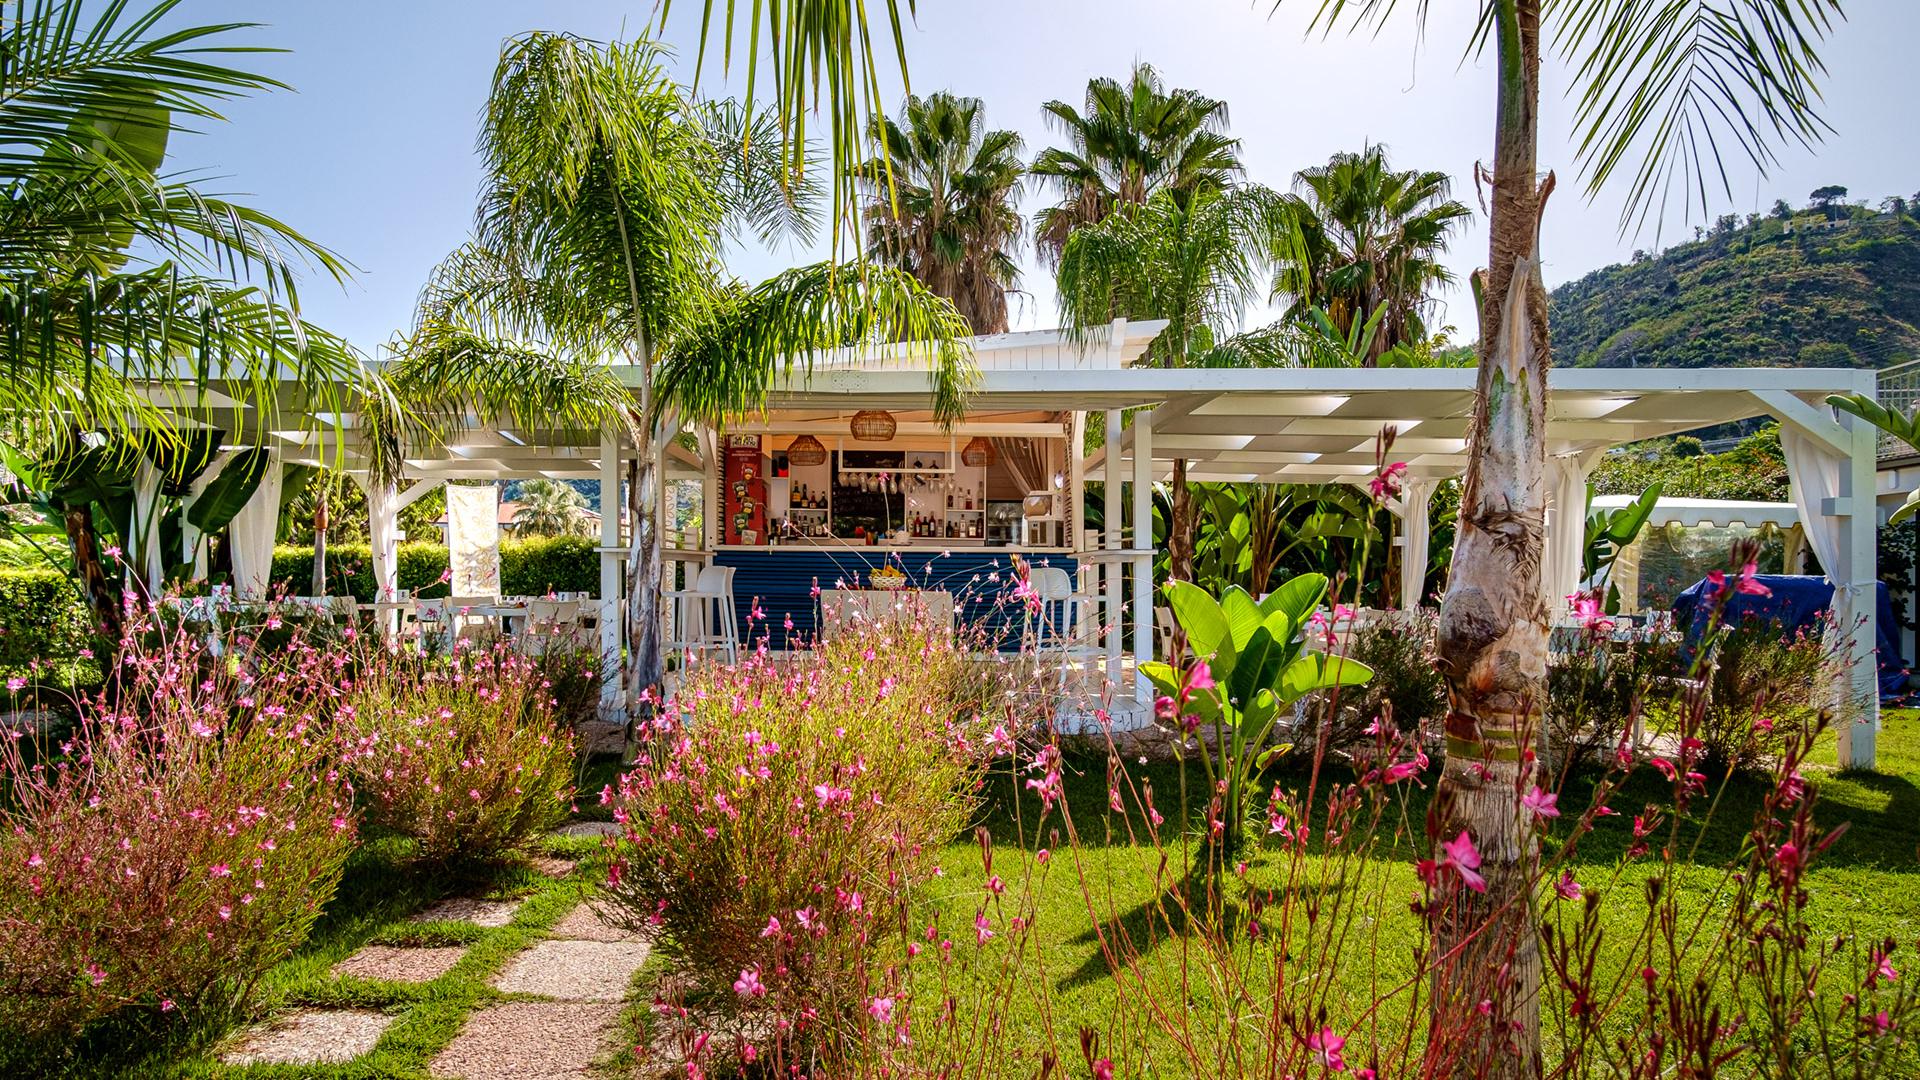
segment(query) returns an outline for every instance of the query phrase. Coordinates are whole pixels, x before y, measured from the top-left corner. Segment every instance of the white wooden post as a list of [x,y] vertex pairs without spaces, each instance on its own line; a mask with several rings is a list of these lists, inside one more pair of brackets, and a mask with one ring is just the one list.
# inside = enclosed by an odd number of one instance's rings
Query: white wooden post
[[[1852,700],[1840,718],[1845,725],[1838,733],[1838,760],[1842,768],[1874,769],[1879,722],[1877,668],[1877,511],[1875,494],[1878,430],[1863,420],[1844,414],[1839,419],[1851,438],[1851,455],[1841,475],[1840,497],[1847,513],[1842,526],[1842,564],[1830,577],[1834,585],[1834,610],[1841,632],[1850,634],[1850,687]],[[1860,375],[1855,391],[1872,396],[1876,388],[1874,373],[1866,372]]]
[[1066,452],[1068,475],[1069,508],[1066,527],[1071,531],[1065,546],[1074,552],[1081,552],[1085,525],[1085,432],[1086,412],[1074,411],[1070,414]]
[[1154,469],[1151,410],[1143,410],[1135,415],[1133,430],[1133,549],[1136,554],[1132,561],[1133,579],[1133,641],[1136,666],[1136,692],[1142,701],[1152,701],[1151,684],[1139,673],[1139,667],[1153,659],[1154,605],[1152,562],[1153,543],[1152,504]]
[[599,607],[601,706],[603,718],[617,713],[621,688],[620,668],[623,615],[621,592],[621,509],[620,441],[616,431],[603,431],[601,440],[599,510],[601,517]]
[[1110,684],[1118,682],[1120,671],[1124,621],[1121,615],[1123,565],[1117,554],[1121,549],[1122,505],[1121,493],[1123,477],[1119,461],[1121,455],[1122,417],[1119,409],[1108,409],[1105,418],[1105,446],[1103,462],[1103,497],[1104,525],[1103,546],[1108,561],[1104,564],[1105,594],[1102,616],[1106,629],[1107,677]]

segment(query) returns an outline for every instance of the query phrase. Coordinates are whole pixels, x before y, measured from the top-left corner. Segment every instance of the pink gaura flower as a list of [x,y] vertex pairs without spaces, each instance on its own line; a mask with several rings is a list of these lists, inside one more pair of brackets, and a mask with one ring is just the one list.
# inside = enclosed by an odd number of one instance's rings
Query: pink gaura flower
[[1867,989],[1872,989],[1880,981],[1892,982],[1898,979],[1899,973],[1890,962],[1890,954],[1874,948],[1869,955],[1869,961],[1874,967],[1866,982]]
[[25,688],[27,682],[24,677],[15,676],[11,677],[7,680],[7,689],[11,692],[16,693]]
[[868,1005],[868,1013],[877,1021],[884,1024],[890,1022],[894,1006],[894,1000],[890,997],[879,996],[872,998]]
[[1095,1080],[1113,1080],[1114,1068],[1112,1061],[1106,1058],[1101,1058],[1094,1061],[1092,1065],[1092,1075]]
[[210,876],[218,878],[231,877],[231,871],[228,865],[224,863],[212,865],[209,870]]
[[1560,816],[1560,811],[1557,806],[1557,793],[1544,792],[1536,785],[1521,798],[1522,807],[1541,819],[1548,819]]
[[1312,1051],[1316,1062],[1330,1071],[1344,1071],[1346,1067],[1342,1054],[1346,1041],[1343,1037],[1336,1035],[1331,1027],[1323,1027],[1320,1031],[1310,1034],[1307,1039],[1307,1047]]
[[1190,672],[1187,687],[1189,691],[1202,691],[1215,689],[1216,684],[1211,674],[1210,668],[1205,660],[1196,662]]
[[1582,894],[1582,888],[1573,877],[1570,871],[1564,871],[1562,875],[1555,883],[1555,891],[1563,900],[1579,900]]
[[995,935],[983,909],[977,916],[975,921],[977,945],[983,946]]
[[1476,892],[1484,893],[1486,889],[1485,879],[1478,873],[1481,863],[1481,857],[1469,833],[1463,829],[1456,838],[1441,845],[1441,857],[1436,865],[1440,868],[1451,867],[1457,872],[1466,886]]
[[761,998],[768,992],[760,979],[759,968],[755,967],[743,969],[733,985],[736,994],[743,998]]

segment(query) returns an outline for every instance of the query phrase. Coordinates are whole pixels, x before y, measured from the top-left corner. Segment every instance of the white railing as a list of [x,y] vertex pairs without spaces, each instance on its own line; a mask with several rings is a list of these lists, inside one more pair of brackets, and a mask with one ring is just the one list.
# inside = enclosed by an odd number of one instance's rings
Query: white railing
[[[1920,401],[1920,361],[1910,361],[1883,369],[1878,374],[1877,394],[1879,403],[1889,410],[1905,415],[1911,414]],[[1913,456],[1915,450],[1904,441],[1882,432],[1878,444],[1878,459]]]

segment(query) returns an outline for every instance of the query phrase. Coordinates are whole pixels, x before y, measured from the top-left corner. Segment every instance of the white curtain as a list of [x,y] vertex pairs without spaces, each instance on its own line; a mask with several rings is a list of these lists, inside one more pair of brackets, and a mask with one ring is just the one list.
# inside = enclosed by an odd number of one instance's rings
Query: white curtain
[[390,601],[394,599],[397,580],[397,514],[398,492],[392,484],[370,481],[364,487],[369,516],[369,535],[377,600]]
[[1402,523],[1403,539],[1400,602],[1401,609],[1410,611],[1422,605],[1425,573],[1430,557],[1430,504],[1436,483],[1426,480],[1408,480],[1402,487],[1399,511]]
[[138,542],[129,544],[128,558],[141,560],[137,571],[143,576],[148,596],[157,596],[164,582],[166,560],[160,544],[161,522],[159,490],[163,478],[156,468],[142,455],[136,468],[134,482],[133,530],[138,534]]
[[1548,504],[1541,579],[1541,585],[1551,620],[1559,620],[1569,611],[1567,597],[1579,589],[1583,575],[1588,474],[1597,452],[1577,455],[1552,456],[1547,459],[1546,479]]
[[1832,577],[1832,571],[1841,565],[1843,539],[1840,519],[1821,514],[1823,501],[1838,496],[1841,472],[1848,460],[1823,442],[1788,424],[1781,424],[1780,437],[1786,461],[1791,493],[1806,542],[1837,589],[1842,583]]
[[278,450],[269,450],[267,465],[257,488],[229,525],[235,593],[241,599],[262,599],[266,597],[271,575],[273,549],[277,534],[283,477],[281,458]]
[[191,563],[191,578],[203,582],[208,576],[208,550],[202,542],[202,534],[188,519],[188,513],[204,492],[206,488],[233,456],[232,452],[220,452],[215,457],[192,483],[181,513],[181,538],[182,542],[181,561]]
[[461,486],[449,484],[447,490],[448,541],[451,576],[451,595],[459,597],[488,597],[500,595],[500,573],[498,487],[492,484],[484,486]]

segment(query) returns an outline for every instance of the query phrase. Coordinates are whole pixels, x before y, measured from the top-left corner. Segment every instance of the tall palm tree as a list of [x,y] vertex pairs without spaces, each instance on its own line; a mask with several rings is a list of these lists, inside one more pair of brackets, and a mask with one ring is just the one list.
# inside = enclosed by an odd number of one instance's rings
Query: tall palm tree
[[[218,59],[248,50],[231,39],[249,23],[165,28],[179,0],[163,0],[135,13],[121,0],[84,12],[78,0],[42,0],[0,20],[0,265],[0,416],[48,462],[47,476],[71,475],[79,462],[93,459],[102,433],[124,438],[152,461],[183,448],[182,420],[231,425],[235,400],[270,415],[278,406],[281,380],[292,378],[313,411],[334,413],[355,387],[370,385],[351,348],[300,319],[295,282],[311,266],[340,281],[347,269],[339,257],[268,215],[163,172],[170,136],[187,124],[218,119],[222,101],[281,84]],[[100,565],[102,497],[118,498],[120,485],[66,485],[74,499],[60,508],[87,596],[103,626],[117,626],[120,608],[114,579]]]
[[[1488,268],[1475,276],[1480,332],[1478,383],[1451,570],[1437,632],[1438,663],[1449,687],[1448,755],[1427,822],[1440,864],[1465,836],[1478,850],[1484,893],[1450,885],[1432,906],[1430,955],[1435,956],[1430,1053],[1444,1075],[1530,1078],[1541,1075],[1539,991],[1542,976],[1533,890],[1538,846],[1520,800],[1534,778],[1526,748],[1539,727],[1546,696],[1547,610],[1541,592],[1547,387],[1551,342],[1541,270],[1541,227],[1554,176],[1538,173],[1540,79],[1543,32],[1565,56],[1576,79],[1575,141],[1591,195],[1624,166],[1633,170],[1621,224],[1641,220],[1675,186],[1691,210],[1714,175],[1731,192],[1717,140],[1730,137],[1739,152],[1764,170],[1778,138],[1810,143],[1825,130],[1813,110],[1821,67],[1815,45],[1841,14],[1840,0],[1737,0],[1716,4],[1675,0],[1480,0],[1475,41],[1495,51],[1496,111],[1490,181]],[[1342,17],[1373,28],[1401,6],[1424,20],[1430,5],[1396,5],[1395,0],[1317,0],[1316,28],[1329,28]]]
[[976,334],[1003,333],[1008,329],[1007,292],[1018,283],[1016,257],[1023,227],[1013,196],[1025,169],[1018,157],[1024,145],[1015,131],[986,129],[981,100],[939,92],[924,98],[909,95],[898,119],[877,117],[868,131],[876,157],[860,166],[858,183],[867,200],[865,216],[868,257],[909,272],[933,292],[952,301]]
[[[1070,233],[1060,258],[1057,285],[1062,323],[1076,331],[1121,317],[1168,320],[1168,327],[1149,344],[1147,358],[1163,367],[1266,365],[1277,344],[1271,334],[1227,335],[1248,302],[1260,294],[1265,253],[1281,217],[1279,196],[1260,185],[1239,185],[1220,192],[1198,193],[1184,199],[1171,190],[1156,193],[1142,204],[1124,206],[1095,224],[1083,226]],[[1173,474],[1173,515],[1169,531],[1169,575],[1191,581],[1195,510],[1188,490],[1185,459],[1175,458]]]
[[1376,312],[1381,313],[1364,366],[1372,366],[1384,352],[1424,336],[1423,310],[1433,289],[1451,282],[1453,276],[1437,260],[1455,223],[1472,213],[1466,205],[1448,198],[1449,178],[1439,171],[1393,171],[1381,146],[1369,146],[1359,154],[1336,154],[1326,166],[1303,169],[1295,177],[1296,192],[1287,196],[1288,224],[1276,243],[1274,293],[1291,302],[1290,316],[1299,317],[1315,306],[1325,310],[1342,335],[1373,321]]
[[1028,170],[1054,187],[1059,201],[1036,215],[1036,243],[1043,258],[1057,264],[1072,231],[1100,221],[1123,205],[1142,205],[1156,192],[1168,191],[1181,203],[1194,196],[1219,193],[1242,171],[1238,140],[1225,134],[1229,115],[1225,103],[1186,89],[1167,90],[1151,65],[1137,63],[1125,83],[1108,77],[1089,80],[1083,111],[1063,101],[1049,101],[1042,108],[1051,125],[1066,137],[1068,145],[1041,150]]
[[[628,567],[628,692],[637,716],[655,696],[663,675],[658,612],[661,554],[657,499],[657,458],[672,416],[716,415],[758,407],[776,376],[824,349],[898,340],[928,341],[936,359],[929,379],[949,418],[956,415],[972,361],[959,344],[967,329],[953,307],[896,270],[830,266],[791,272],[750,290],[726,279],[719,255],[729,233],[746,227],[765,236],[806,217],[794,212],[775,134],[744,110],[700,106],[668,78],[651,41],[600,43],[535,31],[504,45],[481,124],[480,147],[485,176],[473,239],[435,270],[390,376],[397,393],[423,411],[428,438],[443,432],[471,408],[485,421],[505,417],[535,433],[556,428],[613,428],[632,438],[637,456],[626,483],[633,527]],[[662,379],[656,369],[669,356],[698,356],[675,370],[699,369],[700,379]],[[630,390],[609,363],[618,361],[635,374]]]
[[561,481],[534,479],[521,483],[515,498],[520,505],[513,519],[515,530],[519,535],[542,536],[563,536],[580,534],[587,519],[584,513],[587,501],[574,487]]

